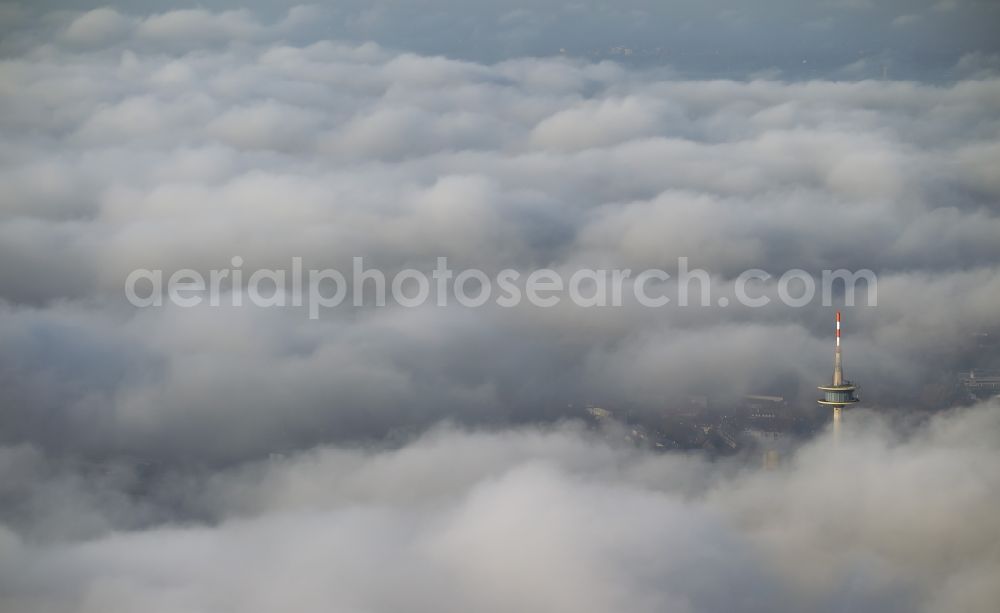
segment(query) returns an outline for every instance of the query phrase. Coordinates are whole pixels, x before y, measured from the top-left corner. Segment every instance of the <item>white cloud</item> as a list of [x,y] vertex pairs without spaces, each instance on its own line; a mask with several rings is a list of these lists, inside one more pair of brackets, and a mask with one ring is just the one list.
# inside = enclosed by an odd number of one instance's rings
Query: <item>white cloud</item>
[[922,21],[922,16],[915,14],[904,14],[893,18],[891,22],[891,26],[897,28],[904,28],[912,26]]
[[249,39],[262,32],[263,28],[252,13],[246,10],[231,10],[215,13],[202,9],[180,9],[154,15],[141,19],[136,29],[136,36],[141,39],[157,42],[199,44],[216,41],[224,41]]
[[63,38],[68,42],[79,45],[104,45],[114,42],[124,36],[134,24],[133,20],[111,8],[103,7],[86,12],[74,19],[67,27],[63,34]]
[[653,101],[629,97],[622,99],[610,99],[582,102],[572,108],[561,110],[541,121],[532,131],[532,143],[540,147],[568,151],[612,145],[622,142],[655,134],[660,131],[660,115],[663,111],[657,108]]

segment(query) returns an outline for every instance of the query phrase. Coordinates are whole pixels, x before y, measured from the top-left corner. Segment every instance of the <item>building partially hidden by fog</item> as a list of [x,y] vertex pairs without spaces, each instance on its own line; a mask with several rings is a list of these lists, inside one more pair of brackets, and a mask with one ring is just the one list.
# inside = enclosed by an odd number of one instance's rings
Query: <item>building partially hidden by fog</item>
[[967,376],[962,376],[958,379],[971,401],[996,396],[1000,396],[1000,372],[978,372],[974,369],[968,372]]
[[831,407],[833,411],[834,433],[835,440],[839,435],[842,409],[847,406],[859,402],[856,393],[856,386],[844,378],[843,373],[841,349],[841,313],[837,310],[836,317],[836,338],[834,371],[832,385],[821,386],[817,388],[824,393],[824,397],[818,400],[819,404]]

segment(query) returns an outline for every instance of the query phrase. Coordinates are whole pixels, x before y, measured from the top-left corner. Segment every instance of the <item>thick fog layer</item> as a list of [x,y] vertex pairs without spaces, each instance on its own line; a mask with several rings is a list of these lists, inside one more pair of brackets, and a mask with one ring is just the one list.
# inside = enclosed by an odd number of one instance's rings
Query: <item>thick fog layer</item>
[[245,269],[288,268],[294,256],[310,267],[349,270],[352,255],[389,273],[410,267],[429,272],[441,255],[457,270],[618,268],[675,270],[681,256],[713,275],[713,296],[722,295],[741,271],[758,267],[774,275],[764,292],[788,269],[870,269],[878,275],[878,307],[867,306],[863,290],[845,316],[845,366],[864,385],[867,404],[933,406],[934,390],[953,385],[956,370],[995,366],[996,351],[976,340],[1000,328],[999,122],[1000,80],[983,65],[974,79],[959,65],[949,86],[907,81],[684,80],[664,68],[642,69],[561,57],[513,59],[482,64],[326,40],[291,45],[318,18],[314,8],[298,7],[270,22],[250,11],[186,10],[139,16],[110,9],[39,16],[9,11],[17,33],[31,32],[0,65],[3,183],[0,199],[0,430],[4,439],[61,451],[124,452],[162,459],[238,459],[333,439],[380,436],[394,429],[426,426],[446,416],[470,424],[555,417],[588,402],[656,411],[689,394],[777,393],[811,402],[815,386],[830,377],[832,310],[815,301],[804,308],[695,306],[580,308],[565,301],[553,308],[337,307],[310,321],[304,309],[239,307],[133,308],[125,300],[125,279],[136,268],[223,270],[239,255]]
[[[0,15],[0,610],[26,613],[160,611],[636,611],[995,611],[1000,600],[1000,408],[996,401],[950,410],[961,371],[1000,368],[1000,72],[992,4],[955,1],[932,4],[832,2],[817,10],[777,1],[755,15],[727,6],[703,36],[707,8],[679,8],[670,49],[648,54],[664,8],[539,5],[519,12],[481,3],[382,3],[331,7],[151,9],[141,1],[90,10],[3,5]],[[710,274],[707,305],[581,307],[564,300],[554,307],[342,305],[311,315],[308,308],[221,305],[136,307],[126,299],[127,278],[136,269],[195,270],[289,268],[297,257],[308,267],[350,271],[355,256],[390,277],[407,268],[430,273],[441,256],[455,269],[501,270],[662,269],[678,275],[681,260]],[[595,431],[574,420],[589,403],[640,416],[747,394],[782,395],[793,411],[818,415],[814,389],[832,376],[834,310],[844,311],[844,366],[861,385],[865,409],[848,413],[838,446],[825,434],[788,444],[775,471],[746,456],[723,460],[635,447],[613,423]],[[777,279],[789,269],[872,271],[878,287],[861,285],[853,307],[841,288],[800,308],[780,304]],[[736,304],[733,280],[755,267],[774,275],[753,289],[772,303],[758,309]],[[723,59],[763,50],[737,67],[706,59],[717,42]],[[858,52],[818,44],[852,31]],[[787,9],[796,28],[778,28]],[[935,43],[920,53],[921,30]]]
[[761,472],[742,464],[708,463],[697,456],[649,453],[621,444],[613,431],[601,436],[572,427],[475,432],[440,428],[399,449],[383,451],[330,447],[217,473],[163,479],[138,502],[133,491],[139,478],[126,467],[105,466],[103,471],[54,465],[28,445],[2,449],[3,497],[17,500],[14,527],[0,528],[0,609],[20,612],[231,611],[539,611],[865,611],[988,612],[1000,601],[1000,497],[1000,405],[993,403],[937,417],[903,439],[871,414],[854,412],[838,446],[820,436],[774,471]]

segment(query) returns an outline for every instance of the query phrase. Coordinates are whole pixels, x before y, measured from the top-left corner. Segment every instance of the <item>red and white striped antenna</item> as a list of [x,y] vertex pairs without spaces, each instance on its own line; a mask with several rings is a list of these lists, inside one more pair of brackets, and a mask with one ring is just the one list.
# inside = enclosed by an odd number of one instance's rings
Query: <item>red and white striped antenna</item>
[[836,346],[840,347],[841,327],[841,314],[839,310],[836,313]]

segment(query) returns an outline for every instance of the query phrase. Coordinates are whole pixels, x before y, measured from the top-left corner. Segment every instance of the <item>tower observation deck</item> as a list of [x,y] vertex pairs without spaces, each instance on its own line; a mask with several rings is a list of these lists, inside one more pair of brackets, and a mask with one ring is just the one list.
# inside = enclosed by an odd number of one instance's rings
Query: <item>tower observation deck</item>
[[834,435],[836,439],[839,435],[842,408],[860,401],[856,396],[857,387],[843,377],[841,346],[841,313],[837,310],[836,317],[836,338],[834,370],[832,384],[817,387],[824,394],[823,398],[818,400],[818,404],[833,408]]

